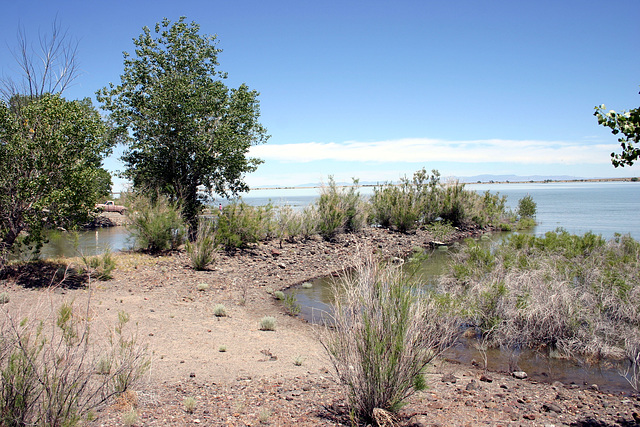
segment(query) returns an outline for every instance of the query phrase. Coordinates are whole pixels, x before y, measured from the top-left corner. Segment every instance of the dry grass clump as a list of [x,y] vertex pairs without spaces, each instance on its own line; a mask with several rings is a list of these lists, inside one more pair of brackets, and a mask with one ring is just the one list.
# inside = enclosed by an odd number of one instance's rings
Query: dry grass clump
[[369,422],[374,421],[374,410],[378,408],[393,412],[397,411],[414,391],[425,387],[423,373],[429,363],[438,355],[455,342],[460,332],[458,319],[449,310],[447,304],[421,289],[420,283],[410,278],[396,265],[384,265],[369,257],[359,263],[354,274],[346,274],[333,285],[334,311],[326,320],[327,326],[321,337],[321,342],[329,356],[339,379],[347,390],[350,406],[355,416],[362,421]]
[[260,321],[260,330],[265,331],[275,331],[277,322],[276,321],[275,317],[268,316],[264,316]]

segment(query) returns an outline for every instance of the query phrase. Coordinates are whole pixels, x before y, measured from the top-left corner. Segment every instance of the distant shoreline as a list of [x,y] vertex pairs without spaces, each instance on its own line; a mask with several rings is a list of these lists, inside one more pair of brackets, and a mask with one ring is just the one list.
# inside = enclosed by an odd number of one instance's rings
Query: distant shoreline
[[[600,178],[582,179],[560,180],[548,179],[542,180],[508,181],[496,181],[492,180],[488,181],[464,182],[462,183],[466,185],[491,184],[525,184],[564,183],[597,182],[640,182],[640,177],[628,177],[624,178]],[[264,190],[284,190],[307,189],[313,189],[322,188],[321,184],[314,186],[293,186],[271,187],[259,187],[251,188],[251,191]],[[359,187],[375,187],[385,183],[381,183],[379,184],[360,184]],[[346,188],[353,187],[353,185],[336,185],[340,188]]]

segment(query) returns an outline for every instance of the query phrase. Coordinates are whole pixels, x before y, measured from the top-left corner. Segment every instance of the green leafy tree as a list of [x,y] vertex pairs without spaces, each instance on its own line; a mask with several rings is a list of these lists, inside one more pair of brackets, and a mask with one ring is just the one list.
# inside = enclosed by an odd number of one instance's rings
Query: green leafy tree
[[640,108],[632,109],[628,111],[617,112],[613,110],[605,112],[605,105],[596,106],[594,115],[598,118],[598,124],[611,128],[614,135],[621,135],[618,140],[622,148],[621,154],[611,153],[612,162],[615,167],[628,165],[631,166],[637,160],[640,155],[640,146],[637,145],[640,143]]
[[98,98],[122,132],[131,136],[123,158],[126,169],[123,175],[133,181],[134,187],[155,189],[181,204],[183,216],[194,233],[197,228],[197,215],[201,204],[198,198],[198,186],[221,195],[233,195],[249,190],[243,177],[257,168],[261,160],[247,157],[250,146],[267,141],[266,129],[258,122],[259,110],[258,92],[251,90],[244,84],[235,89],[229,89],[223,82],[227,75],[217,70],[217,55],[221,50],[216,47],[216,36],[199,35],[199,25],[186,23],[183,17],[174,23],[166,19],[156,25],[154,36],[148,27],[143,27],[143,33],[134,41],[135,55],[124,53],[124,70],[119,86],[111,84],[98,92]]
[[46,93],[36,97],[15,95],[8,101],[0,101],[0,194],[0,250],[4,252],[11,249],[22,231],[28,232],[25,243],[40,246],[44,238],[43,231],[48,227],[62,226],[66,227],[86,221],[98,197],[110,192],[111,184],[110,174],[101,167],[102,159],[109,154],[113,144],[108,128],[89,99],[78,101],[67,101],[59,95]]

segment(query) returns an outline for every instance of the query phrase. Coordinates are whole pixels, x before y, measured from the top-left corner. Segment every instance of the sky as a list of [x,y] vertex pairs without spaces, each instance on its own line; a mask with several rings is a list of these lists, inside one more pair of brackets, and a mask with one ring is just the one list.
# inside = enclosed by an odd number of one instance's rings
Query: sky
[[[219,69],[228,73],[227,86],[236,87],[243,83],[260,92],[261,121],[271,136],[267,144],[252,147],[251,155],[265,160],[258,170],[244,178],[251,187],[325,182],[331,174],[336,181],[391,181],[420,169],[438,169],[443,177],[466,177],[484,174],[529,176],[620,177],[640,176],[640,166],[613,168],[609,153],[620,150],[616,135],[599,125],[593,114],[596,104],[618,111],[640,106],[640,0],[619,0],[607,4],[594,0],[452,1],[408,0],[324,1],[214,0],[44,1],[25,0],[3,4],[0,16],[0,72],[3,77],[16,77],[17,67],[11,52],[16,46],[19,27],[35,42],[40,34],[48,34],[55,19],[73,40],[77,40],[81,74],[63,95],[70,99],[93,97],[98,89],[119,81],[123,70],[123,51],[133,52],[133,38],[165,17],[175,22],[181,15],[198,23],[202,34],[218,34]],[[120,146],[104,164],[110,171],[122,170]],[[123,180],[114,179],[117,191]]]

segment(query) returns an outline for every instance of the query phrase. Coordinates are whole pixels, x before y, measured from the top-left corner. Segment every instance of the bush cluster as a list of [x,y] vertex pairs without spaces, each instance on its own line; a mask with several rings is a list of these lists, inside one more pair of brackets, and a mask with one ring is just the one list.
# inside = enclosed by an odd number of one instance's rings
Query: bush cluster
[[[221,247],[228,251],[246,247],[250,244],[265,240],[278,238],[281,246],[284,241],[293,242],[299,239],[307,239],[316,234],[329,241],[340,233],[355,233],[370,225],[389,228],[402,232],[410,232],[423,227],[437,232],[438,238],[443,239],[457,227],[472,225],[484,227],[489,225],[506,231],[535,224],[531,218],[535,213],[535,202],[529,197],[520,201],[520,221],[516,221],[517,215],[505,209],[506,197],[487,192],[480,195],[457,182],[442,183],[438,172],[434,170],[430,175],[423,168],[414,174],[412,179],[402,178],[398,185],[387,183],[375,187],[371,199],[361,195],[358,179],[354,179],[353,185],[343,188],[337,185],[331,175],[327,184],[322,187],[315,203],[297,211],[290,206],[275,207],[271,204],[260,206],[249,205],[240,200],[231,203],[201,222],[197,231],[185,245],[194,269],[203,269],[213,262],[216,248]],[[153,251],[175,249],[185,241],[185,226],[180,218],[179,207],[162,196],[150,198],[136,193],[127,197],[131,219],[130,229],[138,247]]]
[[128,228],[137,248],[155,252],[176,249],[184,243],[186,232],[186,226],[181,216],[179,206],[164,196],[157,194],[152,197],[143,193],[135,193],[126,197],[130,221]]
[[489,225],[499,226],[500,222],[508,219],[512,215],[505,210],[506,197],[486,192],[482,195],[466,189],[464,185],[456,181],[445,183],[441,183],[439,171],[433,170],[430,175],[423,169],[415,172],[412,179],[405,177],[401,179],[398,185],[387,183],[375,188],[371,201],[372,209],[372,222],[383,227],[394,228],[402,232],[408,232],[428,225],[440,220],[456,226],[463,226],[473,223],[482,227]]

